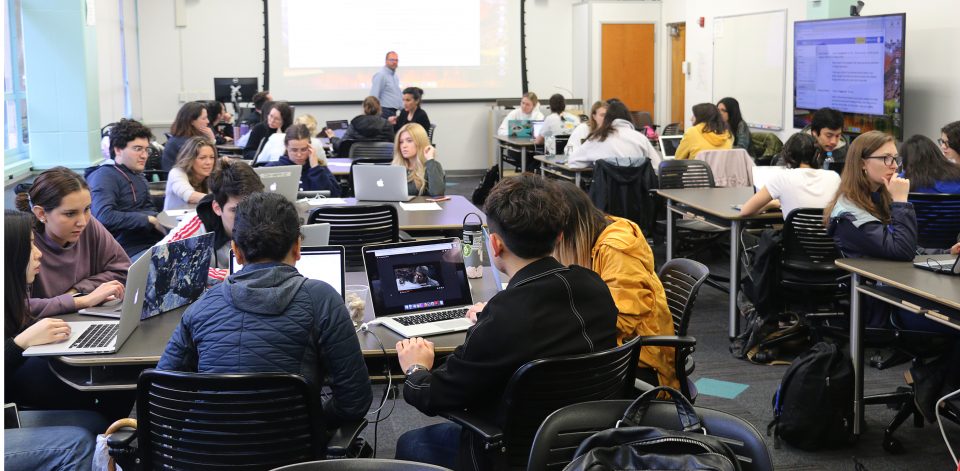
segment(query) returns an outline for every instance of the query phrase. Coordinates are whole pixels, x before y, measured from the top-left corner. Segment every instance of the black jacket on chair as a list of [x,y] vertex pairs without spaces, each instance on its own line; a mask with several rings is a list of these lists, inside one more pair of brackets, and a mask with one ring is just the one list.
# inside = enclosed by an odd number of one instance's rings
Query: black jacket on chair
[[589,190],[590,197],[597,208],[611,215],[628,219],[636,223],[646,235],[652,234],[655,219],[655,200],[650,191],[658,188],[658,179],[648,158],[638,166],[617,166],[607,158],[594,162],[593,182]]

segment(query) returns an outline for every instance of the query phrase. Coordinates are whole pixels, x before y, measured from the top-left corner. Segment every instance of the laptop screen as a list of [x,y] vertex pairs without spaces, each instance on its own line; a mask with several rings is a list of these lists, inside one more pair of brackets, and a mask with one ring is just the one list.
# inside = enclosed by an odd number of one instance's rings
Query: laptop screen
[[326,122],[326,127],[332,130],[337,138],[342,139],[345,133],[349,126],[348,120],[335,120]]
[[661,136],[660,138],[661,152],[664,158],[673,158],[676,154],[677,149],[683,137],[682,135],[680,136]]
[[539,137],[541,134],[544,125],[544,121],[542,120],[537,120],[533,121],[533,137]]
[[213,232],[156,246],[149,254],[143,254],[150,257],[142,310],[140,319],[146,319],[191,303],[201,296],[206,287],[214,237]]
[[[328,246],[326,247],[301,247],[301,258],[296,264],[297,270],[306,278],[325,282],[335,289],[343,298],[345,284],[344,275],[344,248],[339,246]],[[240,271],[244,267],[237,260],[236,255],[231,251],[230,273],[232,274]]]
[[449,238],[398,244],[385,244],[381,246],[368,246],[363,249],[365,267],[376,316],[407,313],[408,312],[469,305],[472,299],[462,257],[460,239]]

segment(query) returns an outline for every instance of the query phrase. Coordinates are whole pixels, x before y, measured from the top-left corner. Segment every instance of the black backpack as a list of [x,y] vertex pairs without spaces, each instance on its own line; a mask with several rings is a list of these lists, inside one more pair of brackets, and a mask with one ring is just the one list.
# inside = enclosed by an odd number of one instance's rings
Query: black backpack
[[768,426],[768,435],[773,431],[775,448],[779,448],[781,439],[797,448],[810,451],[828,447],[836,449],[853,443],[853,369],[851,359],[833,344],[819,342],[793,362],[787,369],[779,387],[773,397],[774,418]]
[[[702,470],[737,471],[741,469],[737,458],[730,448],[719,439],[707,434],[695,409],[679,391],[668,387],[658,387],[646,392],[633,402],[615,428],[599,432],[585,439],[577,449],[573,460],[563,469],[567,471],[644,470]],[[640,425],[650,403],[662,392],[668,393],[676,406],[682,430],[673,430]]]
[[489,193],[499,180],[500,178],[499,169],[499,165],[494,165],[485,174],[480,184],[475,189],[471,198],[474,205],[482,207]]

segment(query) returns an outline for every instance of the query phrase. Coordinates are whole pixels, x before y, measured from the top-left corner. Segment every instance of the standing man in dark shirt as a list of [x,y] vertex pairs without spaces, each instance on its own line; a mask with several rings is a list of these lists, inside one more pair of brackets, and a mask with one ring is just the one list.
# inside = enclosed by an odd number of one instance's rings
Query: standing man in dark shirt
[[[551,181],[529,174],[502,180],[490,193],[485,206],[491,236],[492,264],[510,276],[508,287],[485,303],[477,303],[466,315],[476,323],[467,333],[464,343],[451,354],[443,365],[435,368],[433,343],[422,338],[405,339],[396,344],[400,364],[407,377],[402,393],[406,401],[429,416],[445,411],[469,409],[496,421],[495,412],[507,382],[520,366],[535,359],[602,351],[616,346],[616,321],[618,311],[607,286],[596,273],[575,265],[567,268],[551,256],[566,212]],[[425,462],[456,469],[474,467],[467,435],[457,424],[445,422],[404,433],[397,442],[397,459]]]
[[402,105],[402,95],[396,70],[398,66],[398,56],[396,52],[391,51],[386,54],[384,67],[373,76],[370,95],[378,98],[381,105],[382,117],[388,120],[391,125],[395,124],[397,111]]

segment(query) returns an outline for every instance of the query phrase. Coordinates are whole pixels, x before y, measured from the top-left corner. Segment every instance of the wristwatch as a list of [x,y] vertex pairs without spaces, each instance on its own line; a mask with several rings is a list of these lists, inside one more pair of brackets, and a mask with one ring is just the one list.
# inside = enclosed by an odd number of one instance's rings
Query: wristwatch
[[407,368],[405,372],[405,376],[409,377],[410,376],[416,372],[421,370],[425,371],[429,371],[429,370],[426,366],[419,364],[414,364]]

